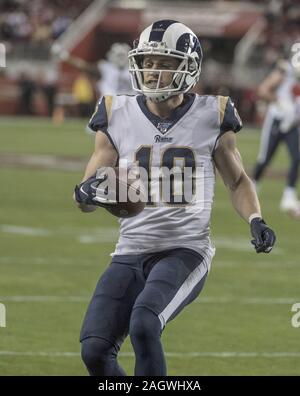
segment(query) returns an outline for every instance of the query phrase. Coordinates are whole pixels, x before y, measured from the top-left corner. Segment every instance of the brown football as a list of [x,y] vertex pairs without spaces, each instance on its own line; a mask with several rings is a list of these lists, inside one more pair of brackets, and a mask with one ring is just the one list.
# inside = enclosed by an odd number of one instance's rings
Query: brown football
[[[105,168],[101,168],[101,171],[108,174],[108,182],[111,178],[115,177],[115,183],[111,183],[115,189],[115,197],[118,203],[114,204],[104,204],[103,207],[109,212],[113,215],[120,218],[128,218],[133,217],[137,215],[145,208],[146,202],[146,197],[144,188],[142,183],[138,183],[136,177],[133,178],[128,172],[128,168],[113,167],[115,168]],[[105,171],[109,169],[109,173]]]

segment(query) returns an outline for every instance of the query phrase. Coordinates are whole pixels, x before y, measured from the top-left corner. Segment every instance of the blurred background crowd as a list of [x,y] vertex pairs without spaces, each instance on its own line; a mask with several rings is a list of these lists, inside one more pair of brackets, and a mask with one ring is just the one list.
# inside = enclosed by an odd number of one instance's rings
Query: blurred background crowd
[[187,1],[107,0],[52,0],[0,0],[0,43],[4,44],[6,49],[6,68],[0,68],[0,114],[51,116],[57,123],[65,117],[77,116],[88,117],[93,111],[97,98],[102,94],[100,80],[107,77],[102,73],[103,62],[108,62],[108,54],[114,43],[125,43],[130,46],[141,30],[152,22],[159,19],[176,19],[180,16],[180,21],[191,27],[199,37],[203,47],[204,57],[202,76],[196,88],[197,93],[230,95],[234,100],[244,121],[248,123],[259,125],[263,116],[263,107],[257,97],[257,86],[280,58],[289,57],[292,43],[300,42],[300,0],[244,1],[211,1],[191,0]]
[[35,0],[31,1],[21,0],[4,0],[0,2],[0,36],[1,40],[11,44],[14,47],[22,50],[23,44],[27,44],[27,48],[36,45],[40,45],[40,49],[47,51],[50,42],[56,39],[66,30],[73,20],[79,16],[91,2],[87,0],[71,1],[73,0],[54,0],[50,1],[42,0]]

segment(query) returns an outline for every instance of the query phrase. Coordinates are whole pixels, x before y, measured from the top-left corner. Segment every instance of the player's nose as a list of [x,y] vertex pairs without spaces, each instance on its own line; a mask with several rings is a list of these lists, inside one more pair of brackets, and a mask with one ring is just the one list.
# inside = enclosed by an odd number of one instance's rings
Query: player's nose
[[150,68],[152,69],[149,69],[148,74],[151,76],[156,76],[160,73],[156,70],[159,70],[160,69],[156,66],[158,65],[154,65]]

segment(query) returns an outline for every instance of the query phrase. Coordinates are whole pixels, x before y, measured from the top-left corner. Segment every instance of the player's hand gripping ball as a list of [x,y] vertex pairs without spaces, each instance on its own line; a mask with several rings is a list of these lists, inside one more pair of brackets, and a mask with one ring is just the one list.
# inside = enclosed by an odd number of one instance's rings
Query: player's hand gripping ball
[[147,200],[143,184],[140,178],[137,178],[137,172],[131,169],[115,167],[102,167],[97,170],[96,174],[92,176],[80,184],[75,186],[75,198],[78,203],[103,207],[115,216],[122,218],[128,218],[138,215],[144,208]]

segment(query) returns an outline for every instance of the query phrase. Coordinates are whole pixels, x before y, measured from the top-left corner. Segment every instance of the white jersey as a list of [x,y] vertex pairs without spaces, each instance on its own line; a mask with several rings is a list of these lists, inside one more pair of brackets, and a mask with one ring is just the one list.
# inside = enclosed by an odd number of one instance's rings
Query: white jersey
[[98,68],[101,74],[101,78],[97,84],[98,91],[102,96],[107,95],[129,94],[134,93],[132,88],[131,77],[127,67],[123,68],[124,69],[119,68],[113,63],[103,60],[98,63]]
[[158,185],[160,181],[158,177],[150,183],[148,204],[142,212],[134,217],[120,220],[120,236],[114,254],[138,254],[158,251],[181,247],[193,249],[201,254],[209,264],[215,251],[210,240],[210,219],[214,193],[215,171],[212,156],[219,137],[227,131],[232,130],[236,132],[243,126],[232,101],[228,97],[216,96],[201,96],[194,94],[186,94],[184,104],[174,110],[171,120],[163,120],[151,113],[148,109],[143,95],[135,96],[128,96],[106,97],[101,99],[89,125],[92,130],[105,132],[119,154],[119,165],[125,160],[130,164],[137,163],[146,169],[164,166],[170,167],[177,162],[200,170],[197,182],[201,189],[199,199],[191,205],[178,204],[174,203],[174,197],[170,196],[169,202],[165,202],[162,198],[154,200],[154,195],[158,196],[161,190]]
[[285,70],[285,75],[281,83],[277,89],[276,92],[277,101],[269,105],[268,111],[266,117],[271,118],[278,120],[281,120],[280,128],[282,132],[287,132],[294,124],[299,117],[299,104],[295,97],[293,93],[293,89],[297,84],[297,80],[295,77],[293,67],[291,64],[287,63],[286,62],[284,72]]

